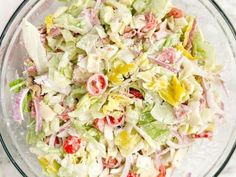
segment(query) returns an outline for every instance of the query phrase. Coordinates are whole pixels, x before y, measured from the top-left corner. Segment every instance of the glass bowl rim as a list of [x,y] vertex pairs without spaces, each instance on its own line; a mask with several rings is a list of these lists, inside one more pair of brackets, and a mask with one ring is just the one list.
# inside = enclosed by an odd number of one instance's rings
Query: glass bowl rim
[[[233,35],[235,40],[236,40],[236,30],[233,24],[228,17],[221,7],[218,4],[215,0],[208,0],[212,5],[217,10],[228,26]],[[3,40],[9,28],[13,22],[15,18],[21,10],[29,1],[30,0],[23,0],[23,1],[17,8],[14,12],[13,14],[8,21],[2,32],[0,36],[0,49]],[[23,177],[27,177],[27,175],[25,173],[17,163],[12,156],[7,147],[0,132],[0,141],[5,152],[11,162],[18,171]],[[216,172],[214,175],[214,177],[215,177],[219,176],[230,160],[236,149],[236,141],[235,141],[232,148],[226,157],[226,158],[220,167]]]

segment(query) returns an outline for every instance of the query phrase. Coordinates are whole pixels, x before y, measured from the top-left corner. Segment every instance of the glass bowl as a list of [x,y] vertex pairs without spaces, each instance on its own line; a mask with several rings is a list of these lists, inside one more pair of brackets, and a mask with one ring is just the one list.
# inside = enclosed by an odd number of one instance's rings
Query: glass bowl
[[[175,170],[172,177],[183,177],[191,172],[193,177],[207,177],[218,176],[229,160],[236,146],[236,121],[235,117],[236,101],[236,62],[236,33],[232,25],[224,13],[213,0],[193,0],[189,1],[183,0],[173,0],[173,3],[177,6],[184,9],[188,13],[195,15],[198,19],[198,23],[202,29],[207,40],[213,44],[216,49],[219,62],[225,65],[223,76],[230,95],[224,97],[225,105],[225,118],[220,122],[214,137],[212,141],[202,141],[195,144],[188,152],[178,170]],[[39,25],[43,20],[46,15],[52,13],[60,4],[55,0],[25,0],[18,8],[11,18],[1,36],[0,41],[1,49],[0,53],[1,89],[0,98],[1,96],[0,119],[0,140],[9,158],[22,176],[42,176],[41,169],[35,156],[29,152],[29,147],[25,142],[25,135],[27,126],[26,121],[21,125],[14,122],[12,116],[13,107],[12,96],[8,87],[9,82],[22,75],[23,67],[23,62],[27,55],[21,40],[21,22],[23,18],[26,18],[35,25]]]

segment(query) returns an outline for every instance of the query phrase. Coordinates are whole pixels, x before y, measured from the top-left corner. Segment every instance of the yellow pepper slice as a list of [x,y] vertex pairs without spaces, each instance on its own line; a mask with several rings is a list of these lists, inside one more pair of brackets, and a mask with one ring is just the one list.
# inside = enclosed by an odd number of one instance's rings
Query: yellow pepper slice
[[183,55],[190,60],[194,60],[198,59],[196,58],[184,48],[182,44],[178,44],[176,47],[177,50],[182,52]]
[[123,80],[123,76],[133,71],[131,70],[134,70],[135,66],[135,65],[131,63],[130,64],[126,64],[122,62],[118,64],[111,72],[108,77],[112,84],[117,85],[121,84],[124,79]]
[[39,163],[44,171],[50,174],[58,175],[57,174],[60,168],[60,164],[59,164],[54,160],[51,162],[47,159],[43,157],[42,157],[38,159],[39,161]]
[[46,26],[47,32],[48,33],[49,33],[53,25],[53,18],[55,18],[51,15],[47,15],[49,16],[46,16],[44,22]]
[[183,97],[186,95],[185,90],[182,86],[180,82],[177,78],[176,76],[173,76],[171,80],[172,81],[167,82],[165,81],[159,80],[159,86],[157,90],[161,98],[173,106],[175,106],[179,105],[182,101]]

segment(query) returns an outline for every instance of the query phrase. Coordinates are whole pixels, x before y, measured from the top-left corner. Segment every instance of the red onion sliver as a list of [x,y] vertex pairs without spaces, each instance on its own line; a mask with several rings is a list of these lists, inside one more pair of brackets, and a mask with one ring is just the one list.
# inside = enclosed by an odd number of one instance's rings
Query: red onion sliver
[[151,60],[159,65],[164,68],[174,73],[178,73],[179,71],[179,70],[166,63],[159,60],[153,59],[155,58],[150,58],[150,60]]
[[35,109],[36,117],[36,123],[35,132],[37,132],[41,131],[42,127],[42,117],[40,107],[40,102],[39,98],[35,98],[33,101]]
[[167,69],[173,72],[174,73],[178,73],[179,71],[175,68],[170,66],[170,65],[158,60],[155,60],[156,63],[162,67]]
[[227,97],[229,97],[230,93],[229,95],[229,90],[228,89],[225,85],[225,82],[221,79],[220,78],[220,83]]
[[14,112],[14,119],[15,121],[20,123],[24,120],[23,109],[23,102],[25,98],[26,97],[29,90],[28,87],[27,89],[23,89],[20,93],[16,95],[14,107],[13,114]]
[[64,135],[66,132],[69,127],[70,129],[71,124],[71,121],[66,122],[65,124],[61,126],[57,134],[58,137],[64,137]]

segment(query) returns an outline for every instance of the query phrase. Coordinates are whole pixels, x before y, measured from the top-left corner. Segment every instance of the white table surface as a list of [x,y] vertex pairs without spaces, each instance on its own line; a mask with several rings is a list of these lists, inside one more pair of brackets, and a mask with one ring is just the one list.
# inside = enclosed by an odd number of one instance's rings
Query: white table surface
[[[1,33],[4,28],[4,27],[11,16],[12,14],[19,5],[23,0],[0,0],[0,31]],[[0,177],[20,177],[20,175],[13,165],[10,163],[6,155],[3,150],[2,146],[0,144]],[[235,25],[236,28],[236,0],[216,0],[219,4],[226,12],[227,14]],[[226,167],[220,176],[221,177],[236,177],[236,153],[235,153]]]

